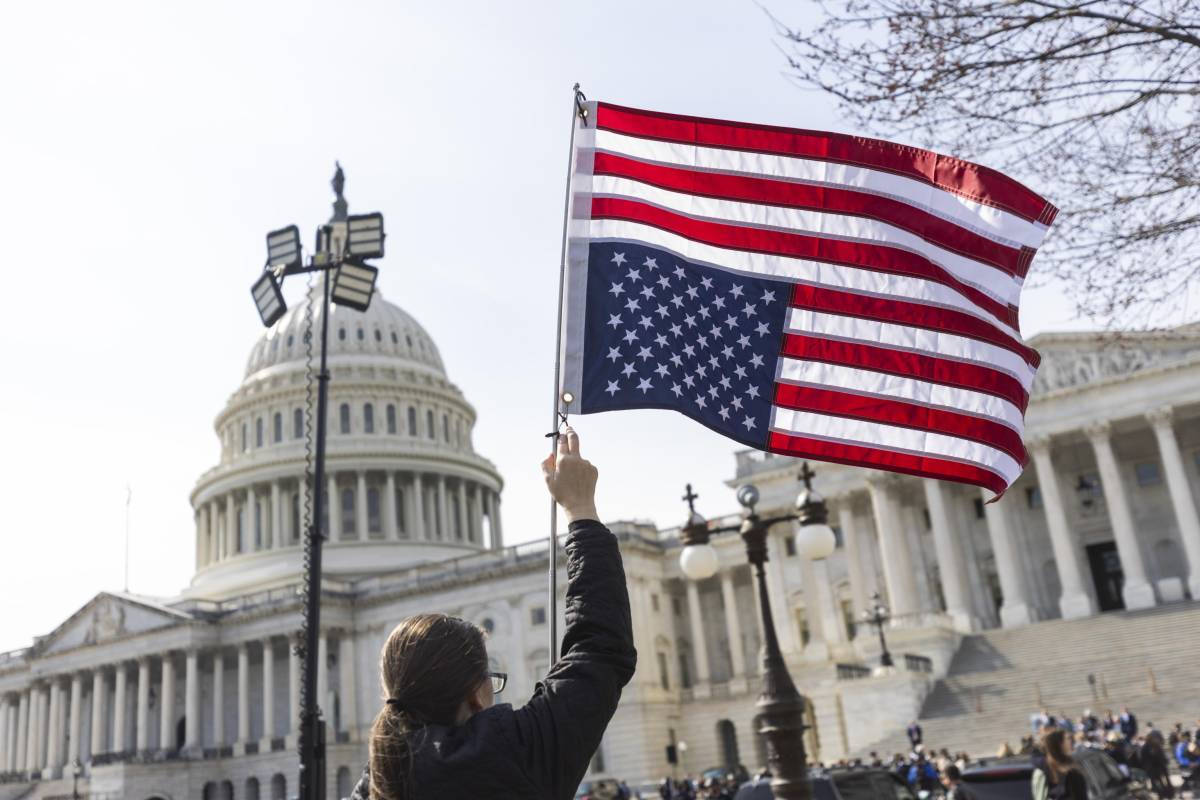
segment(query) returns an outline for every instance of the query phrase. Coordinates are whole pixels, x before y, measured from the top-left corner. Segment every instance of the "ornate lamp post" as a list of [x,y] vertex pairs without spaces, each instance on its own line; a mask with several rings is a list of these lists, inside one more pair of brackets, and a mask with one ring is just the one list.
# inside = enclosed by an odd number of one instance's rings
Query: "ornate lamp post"
[[813,473],[805,462],[800,477],[806,486],[798,498],[795,513],[762,518],[755,511],[760,492],[752,485],[742,485],[736,497],[745,510],[741,525],[711,528],[693,506],[697,496],[689,483],[684,499],[688,503],[689,515],[680,537],[684,547],[680,560],[681,569],[690,580],[704,580],[717,572],[717,554],[709,542],[710,536],[738,531],[745,545],[747,558],[754,570],[760,602],[763,647],[762,659],[763,677],[762,690],[756,703],[762,723],[758,733],[765,738],[774,796],[783,800],[808,800],[811,796],[803,738],[805,702],[792,681],[778,643],[765,576],[764,565],[768,559],[767,540],[771,526],[780,522],[796,522],[797,551],[811,559],[827,558],[836,546],[835,536],[827,524],[828,513],[823,500],[811,487]]
[[877,630],[881,647],[881,667],[893,667],[893,659],[887,647],[884,631],[884,625],[890,618],[889,609],[883,604],[879,593],[875,592],[872,596],[872,607],[862,613],[862,619],[866,622],[875,626]]

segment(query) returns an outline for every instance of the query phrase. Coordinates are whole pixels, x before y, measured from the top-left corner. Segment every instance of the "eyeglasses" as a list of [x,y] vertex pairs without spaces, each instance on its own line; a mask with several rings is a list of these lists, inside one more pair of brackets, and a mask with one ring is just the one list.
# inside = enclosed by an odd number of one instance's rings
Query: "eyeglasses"
[[507,683],[508,675],[504,672],[489,672],[488,675],[490,678],[494,695],[502,692]]

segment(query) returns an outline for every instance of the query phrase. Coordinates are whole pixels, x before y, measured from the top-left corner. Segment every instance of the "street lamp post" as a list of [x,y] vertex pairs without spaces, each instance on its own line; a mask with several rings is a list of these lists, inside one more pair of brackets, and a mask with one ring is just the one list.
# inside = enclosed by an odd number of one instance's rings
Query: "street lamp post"
[[741,525],[712,528],[695,509],[696,496],[689,483],[684,500],[688,503],[689,515],[680,537],[684,547],[680,560],[681,568],[690,580],[703,580],[715,574],[718,565],[716,554],[708,539],[713,535],[738,531],[745,545],[747,558],[753,568],[757,584],[764,646],[762,654],[762,689],[756,704],[762,722],[758,732],[765,740],[773,795],[784,800],[809,800],[811,793],[803,738],[805,701],[792,680],[781,652],[774,623],[764,568],[768,558],[767,537],[772,526],[780,522],[797,522],[797,550],[810,559],[828,558],[836,546],[834,534],[826,523],[828,513],[823,500],[810,486],[813,473],[805,462],[800,478],[806,486],[797,500],[796,512],[764,518],[755,513],[760,492],[749,483],[738,490],[737,499],[745,510]]
[[78,782],[83,770],[81,762],[76,758],[72,763],[72,776],[73,780],[72,791],[72,796],[73,800],[80,800],[80,795],[78,791]]
[[[268,257],[265,270],[250,290],[264,325],[270,327],[287,312],[280,285],[285,276],[304,273],[321,273],[322,285],[321,325],[317,398],[310,493],[313,513],[306,528],[300,725],[299,738],[300,761],[299,800],[325,800],[325,731],[317,691],[323,530],[327,404],[330,375],[327,366],[328,321],[331,301],[363,312],[369,307],[378,270],[364,260],[384,256],[383,214],[347,215],[343,171],[338,164],[332,184],[335,194],[333,218],[318,229],[314,254],[308,263],[304,263],[298,227],[292,225],[267,234]],[[306,342],[311,342],[312,329],[305,332]]]
[[861,618],[866,622],[875,626],[877,630],[881,647],[881,653],[880,666],[886,668],[893,666],[893,659],[887,647],[884,631],[885,623],[891,618],[888,609],[882,602],[880,594],[876,591],[872,596],[872,608],[862,612]]

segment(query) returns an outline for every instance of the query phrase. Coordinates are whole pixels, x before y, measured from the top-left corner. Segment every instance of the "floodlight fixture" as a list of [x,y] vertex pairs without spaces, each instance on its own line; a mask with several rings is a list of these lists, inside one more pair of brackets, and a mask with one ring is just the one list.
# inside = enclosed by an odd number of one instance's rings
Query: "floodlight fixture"
[[378,269],[367,264],[350,261],[344,261],[335,272],[331,292],[331,299],[339,305],[353,308],[359,311],[367,311],[373,294],[375,282],[378,274]]
[[352,257],[364,259],[371,258],[382,258],[384,254],[384,245],[385,233],[382,213],[375,212],[370,214],[356,215],[351,215],[346,218],[346,254]]
[[262,275],[252,286],[252,295],[264,326],[269,327],[285,314],[287,309],[279,284],[272,271],[265,271]]
[[288,271],[300,268],[302,264],[302,253],[299,228],[295,225],[288,226],[271,232],[267,234],[267,246],[268,250],[267,269],[273,269],[281,268]]

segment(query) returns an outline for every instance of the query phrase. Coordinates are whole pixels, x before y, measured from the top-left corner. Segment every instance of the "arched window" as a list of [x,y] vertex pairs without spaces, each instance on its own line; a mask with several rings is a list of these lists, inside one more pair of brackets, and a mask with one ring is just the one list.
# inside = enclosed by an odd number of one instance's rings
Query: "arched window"
[[256,777],[251,777],[246,780],[245,787],[245,795],[246,800],[260,800],[259,782]]
[[261,416],[256,419],[255,430],[255,447],[260,448],[264,445],[264,421]]
[[208,782],[203,785],[202,794],[203,800],[217,800],[217,785],[213,782]]
[[731,720],[723,719],[717,723],[717,735],[719,743],[723,767],[732,768],[741,764],[740,759],[736,729]]
[[351,488],[345,488],[341,490],[341,533],[344,538],[355,536],[356,530],[355,499],[355,491]]
[[271,800],[287,800],[287,785],[285,775],[278,773],[272,777],[271,784]]
[[391,335],[391,340],[394,345],[398,344],[398,339],[397,335],[393,330],[390,335]]
[[357,328],[357,338],[360,342],[364,340],[364,330],[361,328]]
[[407,422],[408,434],[411,436],[417,436],[417,415],[416,408],[410,406],[407,410]]
[[450,434],[449,417],[445,413],[443,416],[443,435],[444,441],[448,443],[451,441]]
[[342,434],[348,434],[351,432],[350,407],[347,403],[340,404],[339,413],[339,429]]
[[397,434],[396,410],[394,404],[388,404],[386,408],[386,416],[387,434]]
[[244,453],[248,448],[248,426],[244,421],[241,426],[241,449]]
[[304,413],[302,408],[296,408],[293,413],[293,439],[299,439],[303,438],[304,432]]
[[364,432],[369,434],[374,433],[374,425],[373,404],[367,402],[364,406],[363,412]]
[[382,342],[382,335],[381,330],[375,329],[374,334],[375,340],[378,342]]
[[273,439],[275,443],[280,443],[283,439],[283,418],[281,412],[275,412],[273,419]]
[[434,414],[432,410],[427,410],[427,430],[428,438],[432,439],[436,439],[436,431]]
[[339,328],[338,337],[340,341],[344,341],[346,337],[346,332],[344,328]]
[[372,487],[367,489],[367,501],[368,533],[382,533],[382,525],[380,503],[380,491],[376,488]]

